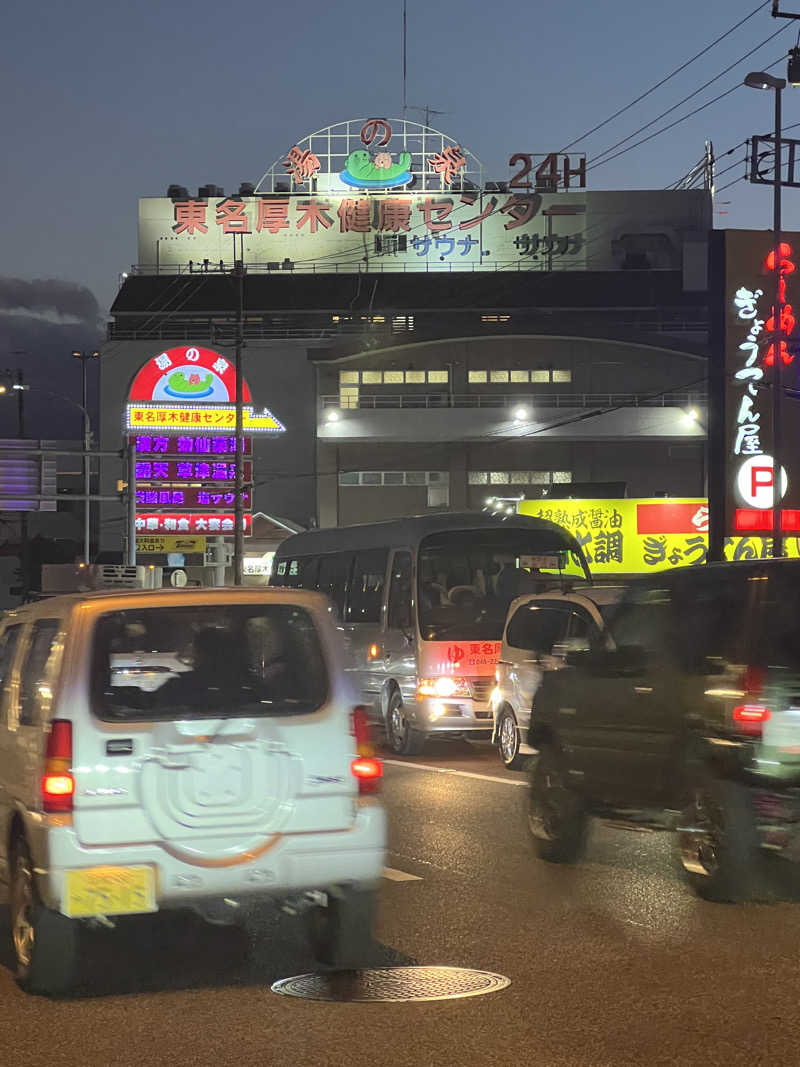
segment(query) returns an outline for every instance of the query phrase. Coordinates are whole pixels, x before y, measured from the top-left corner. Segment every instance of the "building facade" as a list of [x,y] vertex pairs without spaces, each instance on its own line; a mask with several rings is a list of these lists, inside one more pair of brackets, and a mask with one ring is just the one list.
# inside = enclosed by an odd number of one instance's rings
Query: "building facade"
[[[104,448],[118,448],[127,437],[125,410],[130,384],[145,363],[178,346],[203,346],[230,362],[238,328],[244,339],[244,371],[255,408],[268,407],[285,431],[252,440],[252,507],[301,526],[342,524],[434,510],[478,508],[490,497],[514,498],[566,494],[572,485],[590,497],[613,483],[616,495],[698,495],[705,488],[704,419],[708,332],[707,242],[711,225],[710,193],[701,190],[588,192],[579,160],[533,159],[527,185],[517,163],[506,181],[488,181],[477,159],[447,136],[416,124],[370,119],[338,124],[293,145],[260,180],[229,197],[216,186],[201,187],[194,197],[180,186],[140,202],[139,262],[123,281],[115,303],[102,362],[101,440]],[[111,550],[124,537],[124,512],[110,503],[104,509],[104,548]],[[231,272],[243,263],[241,290]]]

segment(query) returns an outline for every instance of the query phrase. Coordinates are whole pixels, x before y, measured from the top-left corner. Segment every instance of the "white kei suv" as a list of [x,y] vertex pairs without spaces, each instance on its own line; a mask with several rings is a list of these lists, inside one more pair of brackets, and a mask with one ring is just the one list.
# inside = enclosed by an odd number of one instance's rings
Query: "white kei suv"
[[622,587],[588,587],[580,592],[553,592],[522,596],[512,602],[507,616],[500,656],[496,671],[496,685],[491,696],[493,723],[492,741],[496,745],[503,764],[509,769],[520,769],[534,750],[525,743],[535,696],[545,670],[558,669],[564,665],[568,652],[585,650],[609,641],[604,620],[621,597]]
[[287,902],[305,912],[316,957],[334,966],[356,966],[368,950],[386,844],[386,818],[378,793],[382,769],[369,747],[365,714],[355,704],[344,668],[344,650],[324,596],[297,589],[205,589],[111,592],[55,597],[7,613],[0,626],[0,876],[9,882],[10,922],[18,980],[27,990],[54,993],[70,987],[79,958],[83,925],[94,920],[113,927],[118,917],[189,907],[214,922],[247,923],[264,906]]

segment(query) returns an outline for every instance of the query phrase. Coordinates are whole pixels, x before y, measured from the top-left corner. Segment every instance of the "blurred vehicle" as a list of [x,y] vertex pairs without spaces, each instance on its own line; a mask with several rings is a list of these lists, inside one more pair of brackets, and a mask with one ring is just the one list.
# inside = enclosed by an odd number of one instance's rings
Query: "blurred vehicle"
[[[299,591],[206,589],[195,591],[101,592],[51,598],[9,613],[0,629],[0,870],[9,880],[10,919],[18,980],[31,991],[54,992],[69,986],[79,954],[83,922],[99,919],[112,927],[118,917],[189,907],[212,922],[249,924],[264,907],[289,900],[293,910],[305,912],[314,951],[323,961],[349,967],[363,958],[368,946],[386,842],[385,814],[377,795],[382,769],[368,746],[366,715],[356,705],[343,669],[344,650],[323,596]],[[134,650],[147,650],[138,669]]]
[[567,654],[566,668],[543,675],[527,740],[539,753],[532,761],[527,820],[540,857],[556,862],[575,862],[584,851],[588,818],[596,815],[633,825],[676,829],[679,852],[686,878],[699,894],[709,899],[736,901],[769,897],[779,873],[774,864],[800,854],[800,561],[780,560],[755,563],[716,564],[664,573],[631,585],[609,623],[614,646]]
[[397,754],[416,754],[430,736],[489,738],[493,718],[489,701],[508,607],[515,597],[555,585],[566,568],[589,582],[588,568],[578,542],[565,530],[543,519],[480,513],[450,513],[335,529],[309,531],[287,538],[277,550],[271,584],[320,590],[333,600],[350,643],[356,685],[373,721],[383,727],[389,747]]
[[552,592],[521,597],[513,602],[509,611],[495,677],[496,685],[491,696],[493,719],[492,741],[497,747],[501,760],[508,769],[520,769],[533,750],[526,743],[532,705],[544,671],[560,669],[564,664],[568,652],[603,648],[607,639],[605,620],[622,595],[622,587],[594,586],[582,592]]

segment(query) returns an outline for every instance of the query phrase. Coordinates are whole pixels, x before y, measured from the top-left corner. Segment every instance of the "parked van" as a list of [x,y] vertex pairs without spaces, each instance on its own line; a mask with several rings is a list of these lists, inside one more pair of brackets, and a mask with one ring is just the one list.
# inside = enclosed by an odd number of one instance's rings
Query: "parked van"
[[93,593],[47,599],[9,613],[0,626],[0,876],[8,879],[11,928],[19,982],[32,991],[53,992],[66,988],[74,977],[83,922],[188,907],[217,922],[243,921],[266,902],[289,899],[306,910],[318,957],[347,966],[362,956],[370,938],[371,920],[384,861],[387,821],[377,793],[382,767],[367,748],[366,716],[355,705],[343,667],[344,650],[323,596],[299,590],[200,589]]

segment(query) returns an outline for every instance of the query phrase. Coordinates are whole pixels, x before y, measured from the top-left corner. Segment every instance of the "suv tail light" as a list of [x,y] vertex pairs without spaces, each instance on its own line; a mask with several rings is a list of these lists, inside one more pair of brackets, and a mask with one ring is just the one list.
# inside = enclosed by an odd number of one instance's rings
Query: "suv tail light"
[[735,707],[733,711],[733,720],[739,733],[754,737],[761,737],[763,730],[763,724],[771,718],[771,710],[763,705],[753,704],[746,704]]
[[382,762],[374,756],[374,749],[370,741],[368,720],[365,709],[361,706],[354,708],[351,717],[351,731],[356,743],[357,758],[351,761],[351,772],[358,782],[359,794],[364,795],[374,794],[379,791],[383,770]]
[[72,724],[70,720],[56,719],[51,722],[51,728],[47,741],[42,782],[42,805],[45,813],[67,813],[73,811],[74,779],[71,772],[72,764]]

